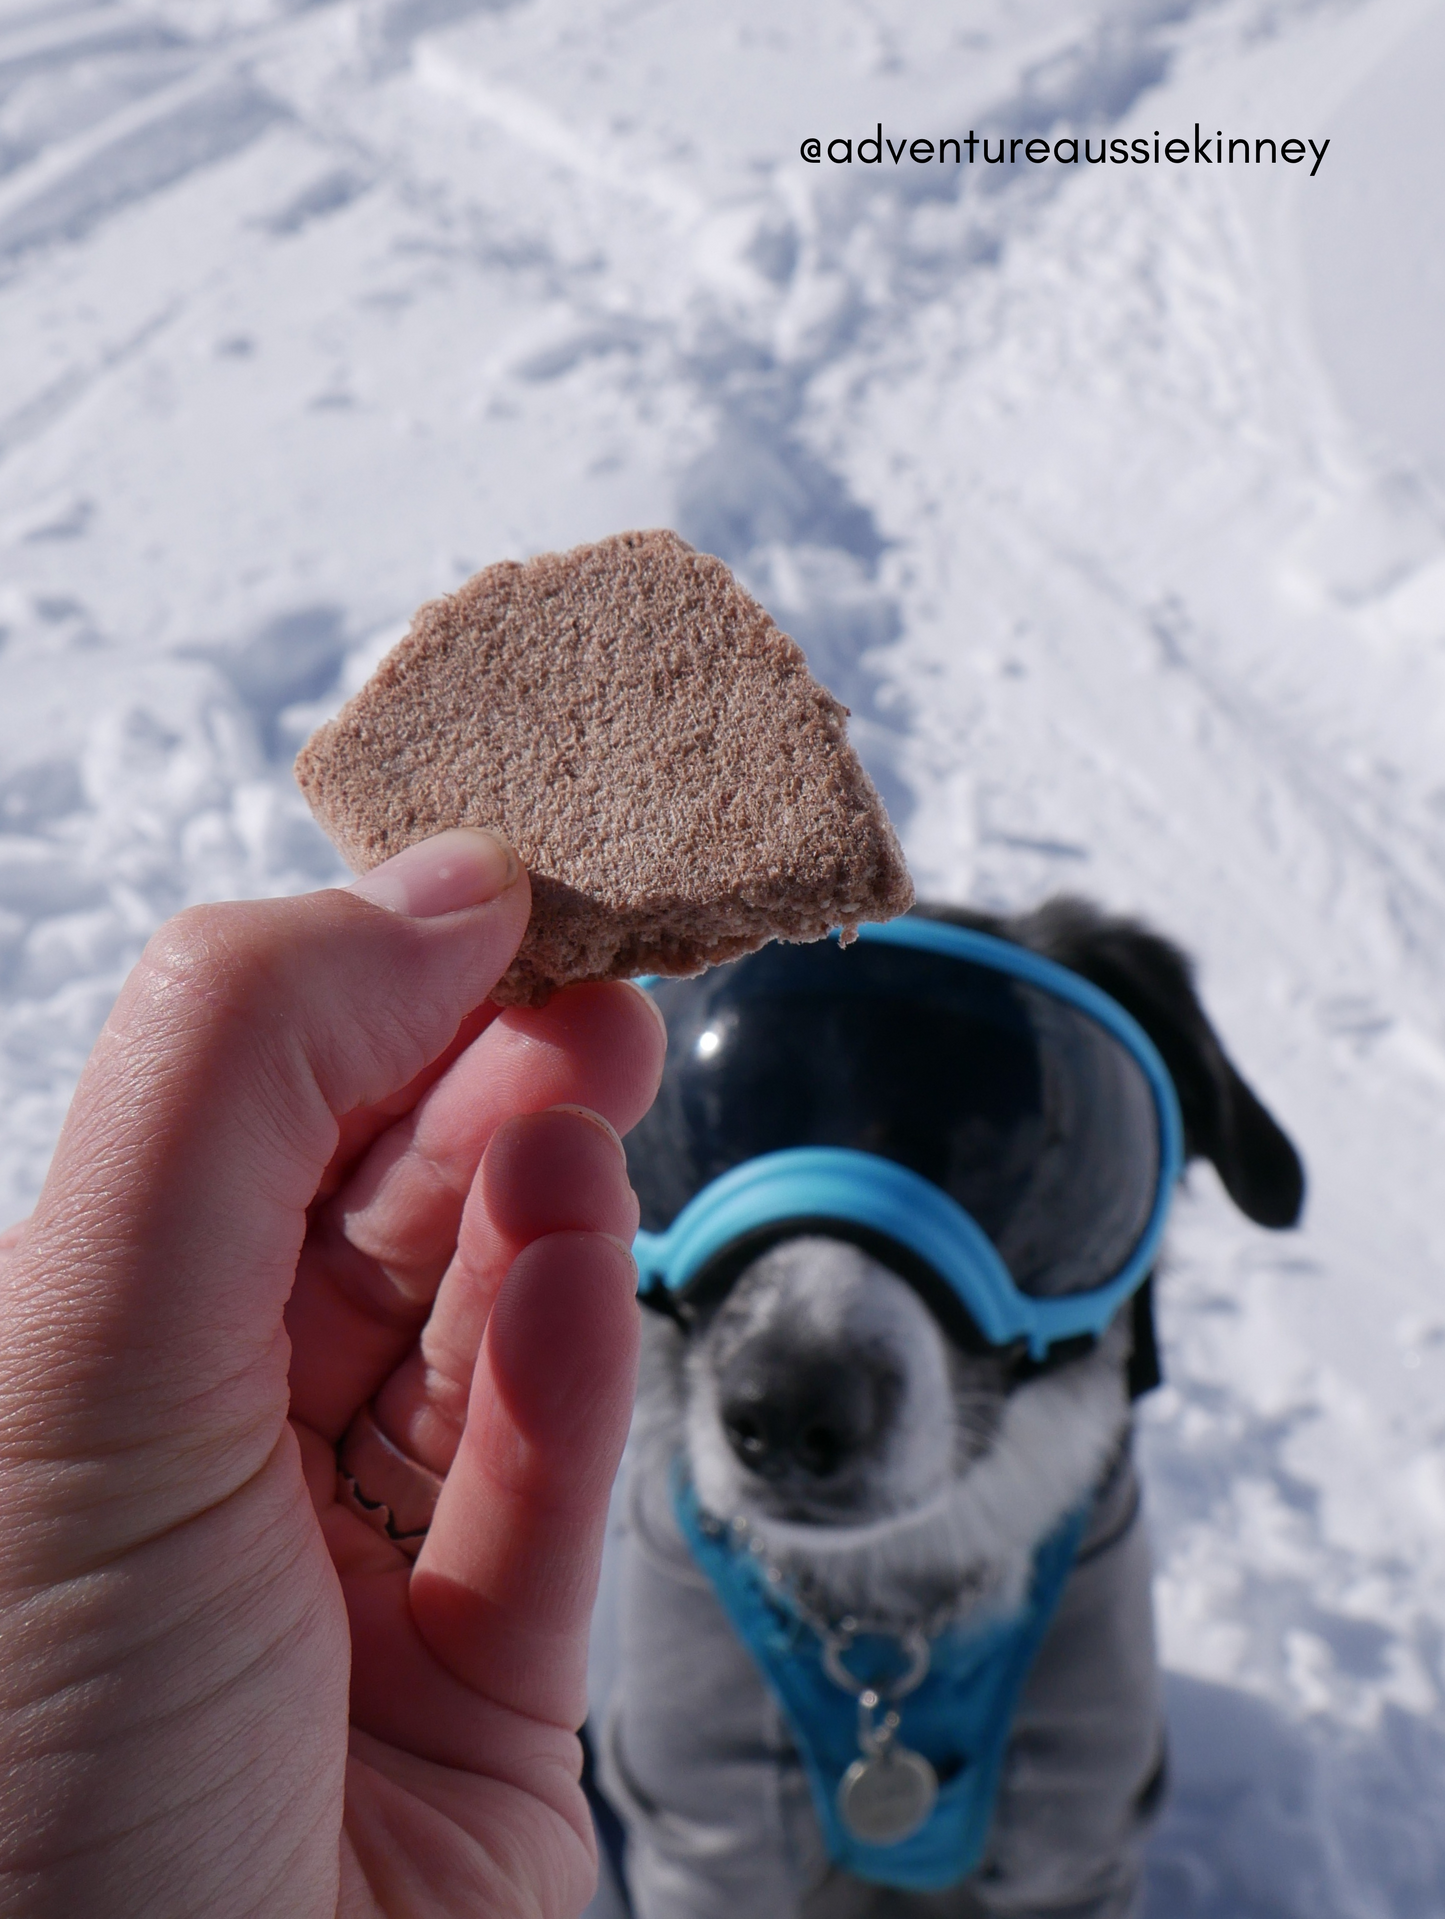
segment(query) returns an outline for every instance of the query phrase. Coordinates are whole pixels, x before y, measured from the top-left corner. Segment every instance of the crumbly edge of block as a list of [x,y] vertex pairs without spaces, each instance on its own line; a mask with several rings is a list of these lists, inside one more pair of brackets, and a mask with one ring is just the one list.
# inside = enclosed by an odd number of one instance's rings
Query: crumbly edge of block
[[871,902],[850,901],[846,912],[837,901],[814,897],[805,901],[782,892],[768,907],[728,900],[701,909],[694,901],[665,906],[655,902],[615,913],[593,906],[582,916],[561,905],[532,923],[517,956],[491,996],[499,1003],[540,1004],[561,985],[653,975],[685,978],[754,951],[773,940],[806,944],[840,928],[847,940],[861,923],[891,919],[911,906],[914,892],[905,872],[895,874],[889,890]]

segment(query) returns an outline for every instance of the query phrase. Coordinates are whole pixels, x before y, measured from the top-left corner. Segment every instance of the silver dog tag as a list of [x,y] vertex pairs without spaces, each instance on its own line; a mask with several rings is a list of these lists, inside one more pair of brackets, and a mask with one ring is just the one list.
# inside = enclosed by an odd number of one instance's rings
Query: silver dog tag
[[837,1803],[840,1816],[849,1833],[860,1842],[886,1846],[902,1842],[920,1829],[931,1814],[937,1798],[938,1784],[935,1770],[925,1756],[890,1743],[880,1751],[853,1761],[838,1786]]

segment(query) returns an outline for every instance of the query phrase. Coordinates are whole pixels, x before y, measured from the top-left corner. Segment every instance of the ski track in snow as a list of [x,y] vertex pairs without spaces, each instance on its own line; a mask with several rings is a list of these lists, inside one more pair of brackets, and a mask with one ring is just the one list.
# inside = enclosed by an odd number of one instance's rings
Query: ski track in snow
[[[1121,0],[1069,14],[1040,0],[829,4],[425,0],[0,2],[0,1220],[33,1200],[81,1060],[149,930],[187,901],[303,890],[339,875],[288,778],[295,745],[366,674],[417,604],[491,560],[665,523],[737,567],[846,701],[924,888],[1012,908],[1067,888],[1146,916],[1198,955],[1205,995],[1234,1056],[1307,1155],[1312,1202],[1299,1234],[1258,1233],[1197,1172],[1179,1204],[1162,1304],[1170,1382],[1143,1414],[1173,1731],[1174,1800],[1152,1851],[1149,1919],[1424,1919],[1445,1909],[1445,1412],[1437,1179],[1445,1133],[1445,447],[1430,438],[1442,401],[1369,303],[1393,200],[1440,209],[1439,131],[1414,127],[1409,197],[1378,164],[1407,74],[1445,73],[1445,37],[1411,0]],[[979,175],[807,168],[793,158],[803,134],[868,133],[878,119],[908,132],[1185,129],[1340,135],[1317,181],[1188,168]]]

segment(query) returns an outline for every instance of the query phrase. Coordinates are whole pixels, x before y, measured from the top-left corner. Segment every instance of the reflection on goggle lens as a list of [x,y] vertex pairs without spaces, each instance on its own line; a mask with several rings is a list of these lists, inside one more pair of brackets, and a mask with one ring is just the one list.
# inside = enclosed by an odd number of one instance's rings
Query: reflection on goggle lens
[[1149,1078],[1125,1042],[1069,999],[974,959],[865,939],[844,950],[835,940],[801,947],[775,945],[691,981],[657,981],[652,990],[669,1026],[669,1059],[657,1102],[626,1143],[645,1231],[662,1232],[700,1190],[729,1169],[761,1155],[794,1147],[833,1146],[868,1152],[910,1168],[950,1194],[987,1233],[1020,1290],[1038,1299],[1080,1294],[1104,1285],[1126,1266],[1151,1218],[1160,1179],[1159,1117]]

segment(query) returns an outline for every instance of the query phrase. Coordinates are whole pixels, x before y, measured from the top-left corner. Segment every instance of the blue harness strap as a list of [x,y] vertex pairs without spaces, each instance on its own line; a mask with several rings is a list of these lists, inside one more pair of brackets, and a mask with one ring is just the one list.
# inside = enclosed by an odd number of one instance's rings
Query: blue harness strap
[[[829,1855],[838,1866],[870,1882],[905,1890],[936,1891],[957,1883],[977,1867],[987,1841],[1006,1748],[1019,1696],[1070,1575],[1089,1509],[1071,1514],[1036,1551],[1029,1593],[1019,1612],[981,1628],[948,1630],[932,1641],[930,1667],[921,1685],[899,1701],[899,1743],[927,1757],[939,1777],[938,1803],[922,1829],[889,1847],[862,1842],[849,1833],[838,1813],[837,1792],[844,1773],[859,1755],[857,1701],[826,1675],[819,1635],[770,1584],[756,1556],[703,1514],[690,1480],[679,1467],[673,1478],[673,1508],[683,1536],[743,1643],[784,1710],[803,1760]],[[893,1637],[858,1635],[846,1654],[850,1672],[885,1689],[906,1661]]]

